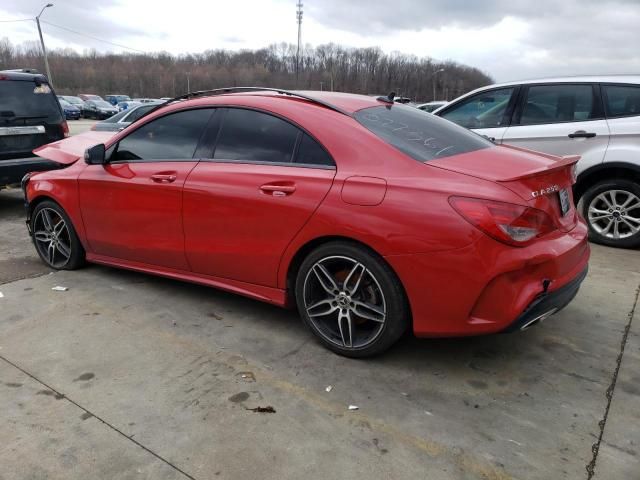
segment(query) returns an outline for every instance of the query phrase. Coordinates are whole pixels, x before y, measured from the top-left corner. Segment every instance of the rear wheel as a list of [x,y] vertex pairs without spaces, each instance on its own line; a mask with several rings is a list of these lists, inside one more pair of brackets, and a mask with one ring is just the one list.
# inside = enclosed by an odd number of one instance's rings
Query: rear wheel
[[33,212],[31,220],[31,229],[33,233],[33,242],[40,257],[50,268],[70,270],[80,267],[84,263],[85,252],[69,218],[62,208],[54,202],[47,200],[37,205]]
[[640,246],[640,185],[631,181],[615,179],[603,181],[595,184],[586,191],[582,198],[583,202],[583,212],[589,228],[589,238],[594,242],[614,247],[629,248]]
[[296,298],[298,309],[304,321],[323,344],[336,353],[354,358],[370,356],[383,352],[400,338],[409,325],[408,307],[400,281],[391,269],[380,257],[360,246],[346,242],[331,242],[320,247],[306,257],[299,270],[296,282]]

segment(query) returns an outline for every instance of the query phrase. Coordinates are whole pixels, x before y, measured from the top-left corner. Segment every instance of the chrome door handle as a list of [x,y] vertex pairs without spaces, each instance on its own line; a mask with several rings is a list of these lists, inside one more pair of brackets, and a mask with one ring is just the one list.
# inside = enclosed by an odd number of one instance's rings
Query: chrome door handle
[[151,180],[157,183],[171,183],[175,181],[177,177],[175,174],[155,174],[151,175]]
[[296,191],[295,185],[284,185],[268,184],[260,186],[260,190],[265,193],[275,196],[284,196],[292,194]]

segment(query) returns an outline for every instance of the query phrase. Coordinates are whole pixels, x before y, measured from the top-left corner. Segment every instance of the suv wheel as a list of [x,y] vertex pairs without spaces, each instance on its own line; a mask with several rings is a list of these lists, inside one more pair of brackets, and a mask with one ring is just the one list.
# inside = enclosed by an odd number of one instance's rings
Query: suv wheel
[[373,253],[357,245],[341,241],[324,244],[309,255],[300,266],[296,281],[296,300],[299,312],[306,324],[325,346],[339,354],[356,358],[370,356],[383,352],[399,339],[409,326],[408,304],[399,280],[389,266]]
[[629,248],[640,246],[640,185],[631,181],[614,179],[603,181],[595,184],[588,189],[583,196],[583,208],[584,216],[588,224],[590,241],[614,247]]

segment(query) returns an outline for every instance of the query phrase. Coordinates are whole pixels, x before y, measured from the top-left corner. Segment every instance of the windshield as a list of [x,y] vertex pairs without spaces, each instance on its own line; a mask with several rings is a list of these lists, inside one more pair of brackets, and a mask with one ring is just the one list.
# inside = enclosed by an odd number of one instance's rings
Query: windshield
[[64,108],[69,108],[73,106],[67,101],[63,99],[59,99],[59,101],[60,105]]
[[129,110],[122,110],[122,111],[118,113],[103,121],[103,123],[114,123],[119,121],[126,115],[131,111]]
[[33,81],[11,80],[0,80],[0,111],[3,117],[27,117],[48,119],[51,122],[57,122],[61,120],[61,112],[56,98],[48,85],[44,84],[38,87]]
[[106,108],[113,108],[113,105],[105,101],[94,101],[94,103],[97,107]]
[[360,110],[355,113],[355,119],[374,134],[416,160],[426,162],[431,160],[473,151],[494,146],[493,143],[466,129],[433,115],[426,115],[418,109],[398,104],[384,106],[377,106]]

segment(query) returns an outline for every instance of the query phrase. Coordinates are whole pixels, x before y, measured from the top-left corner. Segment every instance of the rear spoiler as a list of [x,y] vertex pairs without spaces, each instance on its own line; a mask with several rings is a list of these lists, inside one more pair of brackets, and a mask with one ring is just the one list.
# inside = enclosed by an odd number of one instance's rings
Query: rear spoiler
[[551,167],[545,167],[528,171],[510,178],[498,180],[498,182],[502,183],[516,181],[547,174],[555,171],[560,170],[575,164],[580,160],[581,156],[579,155],[556,156],[528,149],[506,144],[501,145],[501,147],[528,153],[533,153],[537,155],[545,157],[551,160],[555,160],[557,162]]

